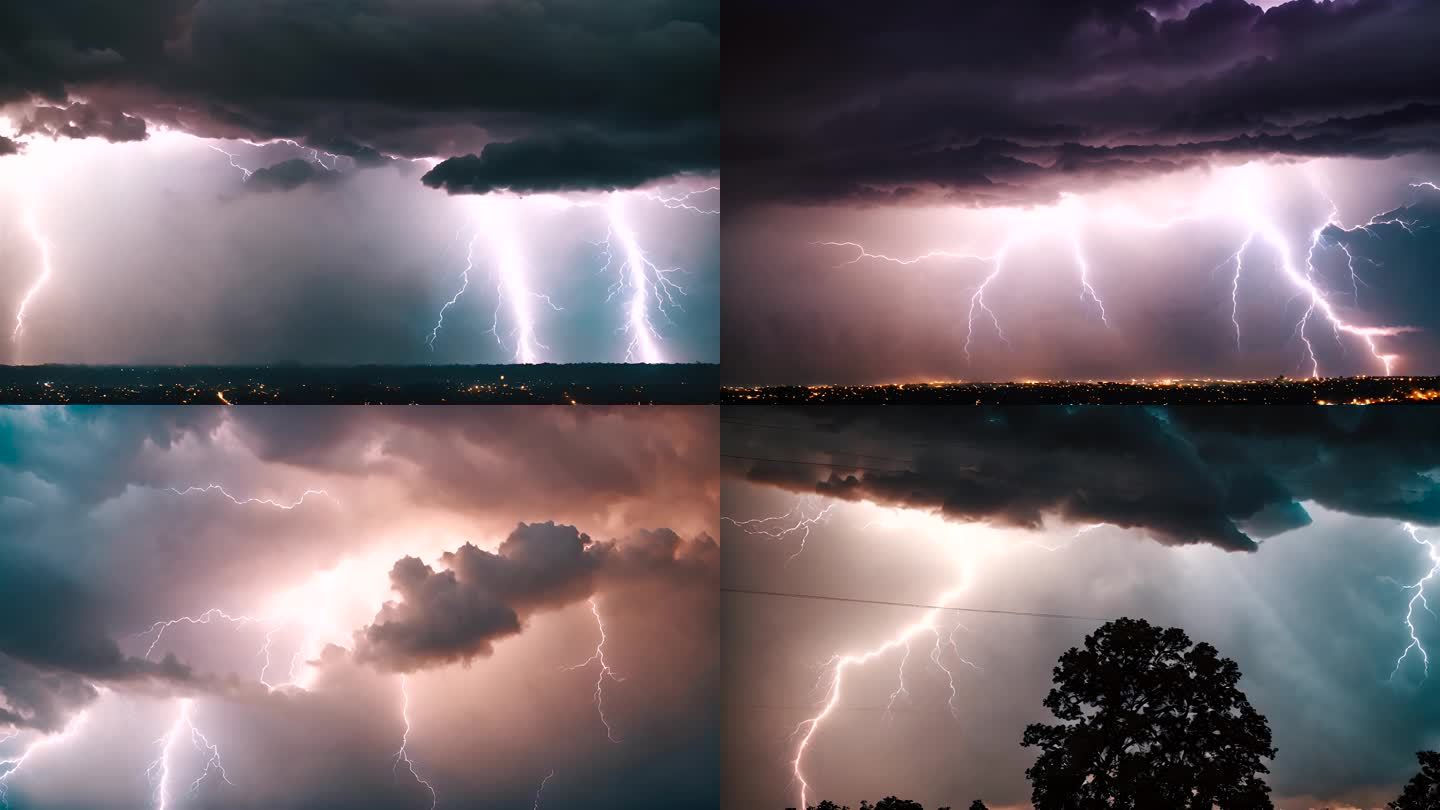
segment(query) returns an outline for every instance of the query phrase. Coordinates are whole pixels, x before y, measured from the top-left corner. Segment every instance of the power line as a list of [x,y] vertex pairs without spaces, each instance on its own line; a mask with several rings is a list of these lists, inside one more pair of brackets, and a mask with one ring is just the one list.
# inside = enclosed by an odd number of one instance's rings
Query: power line
[[954,612],[1015,616],[1096,622],[1105,622],[1106,618],[1068,614],[936,605],[916,603],[875,600],[846,597],[721,587],[719,591],[738,594],[797,599],[803,599],[898,607],[940,610]]

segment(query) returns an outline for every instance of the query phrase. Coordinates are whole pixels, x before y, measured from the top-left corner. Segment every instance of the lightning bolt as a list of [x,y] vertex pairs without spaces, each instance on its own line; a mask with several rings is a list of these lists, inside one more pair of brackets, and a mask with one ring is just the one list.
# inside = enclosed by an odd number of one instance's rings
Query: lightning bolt
[[669,196],[656,192],[645,193],[646,198],[672,210],[681,209],[708,215],[719,215],[720,211],[716,209],[702,208],[690,202],[691,198],[708,193],[719,192],[720,188],[716,185],[701,189],[689,191],[673,196]]
[[[537,299],[555,311],[563,311],[548,295],[534,292],[527,283],[527,266],[513,220],[514,209],[520,204],[516,201],[482,196],[472,201],[474,228],[467,249],[465,269],[461,273],[462,285],[441,308],[427,343],[433,349],[446,313],[468,289],[470,272],[475,268],[475,246],[482,237],[489,243],[496,280],[496,303],[490,332],[502,347],[507,349],[506,336],[514,340],[514,362],[525,364],[541,362],[540,351],[550,348],[538,340],[531,303]],[[510,326],[508,334],[502,335],[501,325],[502,313],[508,306]]]
[[[58,734],[42,737],[29,745],[17,756],[0,760],[0,805],[6,808],[10,806],[8,801],[9,781],[37,751],[53,746],[71,738],[83,723],[89,710],[83,710],[74,716]],[[7,740],[16,736],[12,734]]]
[[209,741],[194,723],[194,701],[186,698],[178,701],[178,709],[176,719],[168,731],[155,742],[162,748],[160,754],[145,772],[154,788],[154,797],[157,810],[171,810],[175,797],[171,784],[172,760],[183,736],[187,736],[195,750],[204,758],[204,766],[199,776],[193,780],[184,795],[195,796],[211,773],[217,774],[224,783],[233,785],[226,774],[217,747]]
[[41,260],[41,273],[26,291],[17,307],[15,327],[12,332],[12,340],[17,340],[25,328],[25,314],[35,297],[47,284],[53,273],[50,242],[42,233],[37,222],[33,208],[27,208],[23,216],[25,228],[39,251]]
[[612,727],[605,713],[603,687],[606,680],[620,682],[624,679],[616,675],[605,660],[605,646],[607,639],[603,620],[599,611],[597,602],[593,597],[588,601],[600,635],[599,641],[593,654],[587,659],[579,664],[565,668],[570,671],[584,668],[597,663],[598,668],[593,697],[593,701],[597,709],[597,714],[606,731],[607,739],[614,743],[621,743],[621,738],[616,737]]
[[[1337,249],[1343,252],[1350,275],[1352,295],[1358,303],[1359,288],[1364,282],[1355,265],[1357,259],[1346,246],[1324,236],[1331,227],[1345,233],[1364,232],[1373,237],[1378,226],[1395,226],[1414,236],[1416,223],[1399,215],[1377,214],[1363,224],[1348,228],[1341,222],[1332,199],[1328,218],[1313,229],[1303,248],[1304,259],[1269,214],[1262,209],[1254,163],[1221,173],[1222,193],[1180,216],[1160,220],[1131,211],[1084,211],[1076,196],[1063,192],[1057,205],[1013,212],[1013,222],[997,249],[988,255],[935,248],[912,256],[897,256],[873,251],[856,241],[819,241],[811,245],[854,249],[857,255],[836,267],[873,261],[905,266],[939,260],[976,261],[988,264],[991,269],[971,292],[967,310],[967,326],[963,350],[968,363],[971,359],[977,320],[988,320],[1002,342],[1010,343],[997,314],[987,303],[985,295],[1003,274],[1007,258],[1016,245],[1049,231],[1063,232],[1079,275],[1081,301],[1093,303],[1101,323],[1111,326],[1105,306],[1091,280],[1091,265],[1083,249],[1080,226],[1089,218],[1121,219],[1127,225],[1148,228],[1165,228],[1201,220],[1240,221],[1245,227],[1245,237],[1220,267],[1234,266],[1231,288],[1232,317],[1237,349],[1241,350],[1240,283],[1249,254],[1257,244],[1267,248],[1281,277],[1307,305],[1294,326],[1313,377],[1320,377],[1320,363],[1309,330],[1313,319],[1325,323],[1339,342],[1342,334],[1359,341],[1386,376],[1393,374],[1398,355],[1384,351],[1377,340],[1417,331],[1411,326],[1368,326],[1352,322],[1343,317],[1317,279],[1316,258],[1321,251]],[[1440,189],[1434,182],[1409,183],[1414,188]]]
[[541,802],[541,798],[545,787],[548,782],[555,774],[553,767],[541,781],[535,795],[532,810],[539,810]]
[[791,736],[799,739],[791,763],[794,784],[798,786],[800,807],[807,807],[810,785],[803,772],[803,760],[826,719],[835,711],[841,700],[846,672],[900,649],[904,649],[897,671],[898,687],[890,696],[886,711],[890,711],[898,699],[909,694],[905,678],[905,666],[911,655],[911,644],[915,637],[929,633],[935,640],[929,658],[947,677],[950,688],[949,708],[953,716],[959,717],[955,701],[957,694],[953,670],[944,663],[942,651],[944,647],[952,648],[957,661],[978,670],[977,666],[960,655],[953,635],[964,627],[959,625],[943,635],[938,621],[944,610],[965,588],[964,584],[941,595],[934,603],[938,607],[927,610],[919,620],[901,628],[890,638],[871,648],[855,653],[835,655],[824,664],[817,689],[824,683],[824,692],[819,713],[800,722]]
[[787,559],[787,564],[802,553],[813,528],[826,520],[836,504],[832,502],[810,516],[806,514],[805,505],[802,498],[787,514],[738,521],[729,517],[722,516],[721,520],[735,526],[747,534],[754,536],[763,536],[782,541],[798,534],[800,538],[799,548]]
[[210,143],[205,143],[208,148],[227,157],[230,166],[238,170],[242,173],[242,181],[248,181],[253,174],[252,170],[246,168],[238,163],[239,156],[223,148]]
[[1418,651],[1422,660],[1425,677],[1428,677],[1428,653],[1418,635],[1414,622],[1417,604],[1435,616],[1429,605],[1424,592],[1425,586],[1440,573],[1440,550],[1432,541],[1421,539],[1418,534],[1418,528],[1406,522],[1402,527],[1413,541],[1425,547],[1432,564],[1427,573],[1413,584],[1400,586],[1406,590],[1414,591],[1408,603],[1405,623],[1410,641],[1397,659],[1390,677],[1392,681],[1403,663],[1413,649]]
[[335,500],[324,490],[309,489],[305,491],[295,500],[288,502],[283,502],[268,498],[238,498],[227,491],[222,485],[212,483],[204,486],[190,486],[183,490],[176,488],[170,488],[166,490],[180,496],[217,492],[236,505],[246,505],[253,504],[264,505],[287,511],[292,510],[303,504],[309,496],[321,496]]
[[398,777],[398,768],[402,763],[406,765],[408,771],[416,781],[428,790],[432,798],[431,810],[438,804],[438,797],[432,784],[420,776],[413,761],[408,754],[408,738],[411,731],[411,722],[409,716],[409,704],[408,681],[407,676],[400,676],[400,689],[402,697],[402,718],[405,726],[400,747],[394,756],[394,763],[392,767],[392,776]]
[[662,268],[649,259],[625,215],[622,194],[611,194],[608,204],[609,229],[603,242],[605,259],[601,272],[607,272],[615,260],[614,241],[619,243],[619,263],[616,282],[611,286],[606,300],[610,301],[628,291],[625,301],[626,322],[621,330],[630,337],[625,358],[626,362],[660,363],[664,361],[658,345],[662,337],[651,318],[651,301],[661,317],[670,323],[669,307],[681,307],[675,297],[685,295],[685,289],[671,278],[680,268]]

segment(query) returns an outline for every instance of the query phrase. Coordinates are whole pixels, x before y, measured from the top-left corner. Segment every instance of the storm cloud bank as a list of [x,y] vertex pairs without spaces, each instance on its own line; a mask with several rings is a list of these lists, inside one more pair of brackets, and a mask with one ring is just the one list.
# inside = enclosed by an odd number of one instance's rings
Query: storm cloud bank
[[1105,0],[947,4],[904,2],[883,5],[742,0],[725,4],[728,58],[724,79],[724,144],[732,199],[752,201],[863,205],[948,200],[967,205],[1049,203],[1062,191],[1219,162],[1316,157],[1383,158],[1440,147],[1440,60],[1431,44],[1440,28],[1440,8],[1422,0],[1304,0],[1260,5],[1238,0],[1193,1]]
[[592,597],[600,588],[600,580],[690,574],[702,588],[706,580],[718,583],[718,546],[709,536],[686,542],[669,529],[647,533],[623,550],[613,542],[596,542],[572,526],[551,523],[520,525],[491,553],[469,544],[442,556],[442,572],[411,556],[397,562],[390,574],[393,588],[403,600],[386,602],[373,624],[356,633],[356,657],[390,670],[403,671],[492,655],[496,640],[519,634],[530,616]]
[[1310,523],[1303,501],[1353,515],[1440,525],[1440,425],[1423,410],[1397,409],[1334,412],[1327,409],[1219,408],[1143,410],[1102,408],[953,409],[850,409],[753,411],[725,428],[726,475],[795,492],[935,511],[952,520],[1038,528],[1048,515],[1077,523],[1103,523],[1140,530],[1163,544],[1207,543],[1227,550],[1254,551],[1257,541]]
[[[571,174],[557,180],[555,166],[510,159],[485,182],[507,188],[611,188],[616,171],[643,182],[691,170],[718,169],[716,139],[719,80],[719,7],[704,0],[665,0],[659,3],[487,2],[364,0],[333,5],[274,0],[253,4],[217,0],[149,0],[118,4],[104,0],[19,0],[0,12],[0,105],[67,107],[32,112],[32,129],[61,137],[144,138],[148,123],[207,137],[266,141],[283,137],[364,163],[376,152],[410,158],[464,154],[495,143],[511,154],[530,155],[588,133],[608,143],[652,144],[688,140],[684,158],[637,164],[634,152],[612,151],[567,164]],[[712,132],[708,139],[683,134]]]
[[[427,781],[449,807],[481,810],[531,805],[538,782],[553,770],[545,797],[560,806],[635,807],[702,806],[717,794],[718,676],[718,469],[713,409],[554,408],[340,409],[102,408],[0,408],[0,762],[9,801],[16,807],[122,810],[153,806],[157,779],[148,769],[165,750],[171,797],[179,797],[206,766],[188,739],[167,747],[182,706],[223,759],[227,781],[210,774],[186,802],[216,808],[424,808],[433,805]],[[407,584],[389,574],[429,568],[438,582],[452,570],[466,570],[515,612],[520,632],[489,636],[493,654],[467,668],[449,665],[475,656],[478,630],[424,648],[404,670],[355,655],[356,636],[395,600],[405,630],[444,620],[438,604],[411,602]],[[604,618],[607,660],[624,679],[605,683],[605,716],[624,745],[611,742],[594,706],[595,668],[581,666],[600,640],[591,598]],[[414,776],[396,759],[403,740],[416,765]],[[17,770],[8,761],[29,749],[38,752]],[[390,656],[390,644],[365,648]]]

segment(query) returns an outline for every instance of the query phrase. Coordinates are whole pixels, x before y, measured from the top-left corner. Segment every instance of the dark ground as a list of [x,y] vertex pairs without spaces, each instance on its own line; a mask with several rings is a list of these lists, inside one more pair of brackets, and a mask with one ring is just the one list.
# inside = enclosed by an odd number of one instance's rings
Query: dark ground
[[41,403],[74,404],[124,403],[145,404],[284,404],[434,404],[459,403],[646,404],[712,404],[720,397],[718,364],[605,364],[562,365],[355,366],[343,367],[280,366],[0,366],[0,404]]
[[1019,405],[1028,404],[1215,404],[1369,404],[1434,401],[1440,404],[1440,377],[1356,377],[1350,378],[1256,380],[1252,381],[1080,382],[1032,382],[1022,383],[974,382],[859,385],[724,387],[723,404],[818,404],[822,403]]

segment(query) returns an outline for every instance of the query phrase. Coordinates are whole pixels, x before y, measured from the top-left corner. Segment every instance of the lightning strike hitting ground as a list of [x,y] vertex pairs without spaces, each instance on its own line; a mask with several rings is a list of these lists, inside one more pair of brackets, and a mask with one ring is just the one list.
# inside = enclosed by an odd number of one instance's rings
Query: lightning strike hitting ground
[[802,553],[813,527],[827,520],[836,503],[828,504],[812,514],[807,515],[803,499],[796,503],[795,507],[785,514],[739,521],[722,516],[721,520],[735,526],[747,534],[754,536],[763,536],[782,541],[796,535],[800,538],[799,547],[787,560],[787,564]]
[[576,665],[565,668],[570,671],[584,668],[594,664],[599,664],[595,685],[593,701],[597,709],[597,714],[606,731],[607,739],[614,743],[621,743],[621,738],[616,737],[609,721],[605,714],[603,686],[607,679],[616,682],[624,681],[622,677],[616,675],[606,662],[605,653],[606,635],[603,620],[599,611],[597,601],[592,597],[589,601],[590,608],[600,634],[600,638],[593,654],[586,660]]
[[53,273],[50,242],[42,233],[32,208],[27,208],[23,216],[25,228],[38,249],[41,262],[41,272],[22,297],[17,309],[15,326],[12,332],[12,340],[19,338],[25,327],[25,315],[33,300],[48,283]]
[[[813,742],[825,719],[835,711],[841,700],[845,673],[849,668],[862,666],[888,653],[905,648],[897,670],[898,688],[890,694],[887,714],[898,699],[909,694],[905,678],[905,666],[910,656],[912,639],[928,632],[935,640],[929,659],[947,676],[951,693],[948,705],[953,716],[958,712],[954,702],[956,692],[953,669],[944,663],[943,647],[953,648],[956,662],[978,669],[976,665],[961,656],[953,637],[960,625],[943,635],[937,621],[945,611],[938,607],[929,610],[915,623],[900,628],[896,634],[878,645],[856,653],[834,656],[823,665],[818,688],[825,683],[820,712],[800,722],[791,736],[799,739],[791,763],[794,783],[798,786],[800,807],[806,807],[810,786],[803,773],[804,755]],[[962,585],[941,595],[933,604],[944,608],[967,587]]]
[[411,729],[409,710],[408,679],[404,676],[400,676],[400,689],[402,697],[402,718],[405,726],[400,747],[394,756],[394,763],[392,767],[392,775],[398,776],[398,767],[403,763],[413,778],[428,790],[432,798],[431,810],[435,808],[438,803],[438,797],[432,784],[419,775],[414,764],[408,753],[408,739]]
[[611,300],[627,291],[625,325],[621,330],[630,337],[625,358],[626,362],[664,363],[658,344],[661,336],[650,315],[652,297],[657,313],[670,323],[669,307],[681,308],[675,297],[685,295],[685,289],[670,278],[680,268],[662,268],[649,259],[625,216],[623,195],[613,193],[608,201],[609,227],[604,243],[605,262],[600,272],[608,271],[615,258],[612,242],[618,241],[620,265],[616,268],[619,279],[611,286],[606,301]]
[[155,742],[161,746],[161,753],[145,772],[153,787],[156,810],[170,810],[175,807],[177,796],[171,783],[172,761],[182,736],[188,736],[193,747],[202,756],[204,763],[203,769],[182,795],[190,797],[197,795],[205,780],[213,774],[217,774],[224,783],[232,785],[225,771],[218,749],[194,724],[194,701],[188,698],[180,700],[176,719],[166,734]]
[[321,496],[335,500],[326,490],[307,490],[292,502],[283,502],[268,498],[249,498],[241,499],[231,494],[221,485],[212,483],[204,486],[190,486],[183,490],[168,487],[167,491],[181,496],[217,492],[236,505],[244,505],[253,504],[264,505],[287,511],[292,510],[303,504],[309,496]]
[[535,795],[532,810],[539,810],[543,791],[548,781],[556,774],[552,768],[541,781]]
[[[1392,226],[1414,236],[1417,223],[1395,212],[1378,214],[1359,226],[1347,227],[1341,222],[1335,204],[1330,200],[1330,215],[1312,230],[1303,245],[1305,256],[1303,263],[1297,257],[1299,251],[1262,203],[1265,197],[1254,164],[1218,172],[1218,192],[1207,195],[1184,214],[1163,220],[1130,211],[1098,211],[1087,214],[1074,195],[1064,194],[1055,206],[1013,211],[1014,219],[997,249],[989,254],[937,249],[906,257],[875,252],[856,241],[818,241],[813,246],[853,248],[858,254],[836,267],[873,261],[905,266],[940,260],[976,261],[988,264],[991,269],[972,290],[968,304],[964,355],[970,360],[977,316],[988,318],[997,335],[1007,346],[1010,342],[995,311],[986,303],[985,294],[1002,276],[1007,258],[1015,246],[1043,232],[1060,231],[1070,243],[1071,259],[1079,273],[1081,302],[1092,301],[1103,324],[1111,326],[1104,304],[1091,281],[1091,265],[1082,249],[1081,226],[1089,219],[1104,219],[1146,229],[1166,228],[1197,221],[1225,221],[1241,223],[1246,232],[1236,249],[1215,268],[1233,266],[1231,305],[1237,350],[1241,350],[1240,281],[1252,248],[1264,245],[1280,276],[1306,305],[1294,328],[1312,377],[1320,377],[1320,362],[1308,330],[1314,317],[1328,325],[1338,343],[1344,334],[1360,342],[1385,376],[1393,374],[1398,356],[1381,348],[1377,340],[1417,331],[1409,326],[1367,326],[1346,319],[1320,284],[1315,263],[1318,254],[1331,249],[1343,252],[1349,274],[1352,297],[1359,302],[1359,288],[1365,284],[1356,266],[1357,258],[1346,246],[1325,235],[1330,229],[1349,234],[1363,232],[1373,237],[1377,227]],[[1440,189],[1434,182],[1409,183],[1412,188]]]
[[1423,666],[1424,677],[1428,677],[1428,652],[1419,638],[1414,622],[1417,603],[1433,616],[1437,616],[1429,605],[1424,593],[1425,586],[1440,573],[1440,550],[1432,541],[1419,538],[1417,526],[1407,523],[1402,526],[1414,542],[1425,547],[1432,564],[1430,568],[1422,578],[1410,585],[1400,585],[1404,589],[1414,591],[1408,603],[1405,623],[1410,641],[1397,659],[1390,677],[1392,681],[1403,663],[1413,649],[1420,653]]
[[[466,266],[461,274],[462,284],[455,294],[440,308],[436,323],[426,341],[432,350],[443,324],[445,313],[468,289],[470,272],[475,268],[475,249],[477,241],[483,237],[489,244],[496,283],[496,304],[489,333],[493,335],[502,348],[510,349],[506,338],[514,341],[513,360],[517,363],[528,364],[542,362],[540,351],[550,348],[538,340],[531,300],[539,300],[555,311],[563,311],[548,295],[534,292],[527,283],[527,266],[513,219],[519,201],[491,197],[477,197],[472,201],[473,231],[467,247]],[[508,306],[510,329],[502,335],[501,314]]]
[[71,719],[60,733],[39,738],[28,746],[17,756],[0,760],[0,807],[9,808],[8,796],[10,780],[37,751],[54,746],[71,738],[84,722],[89,711],[83,709]]

